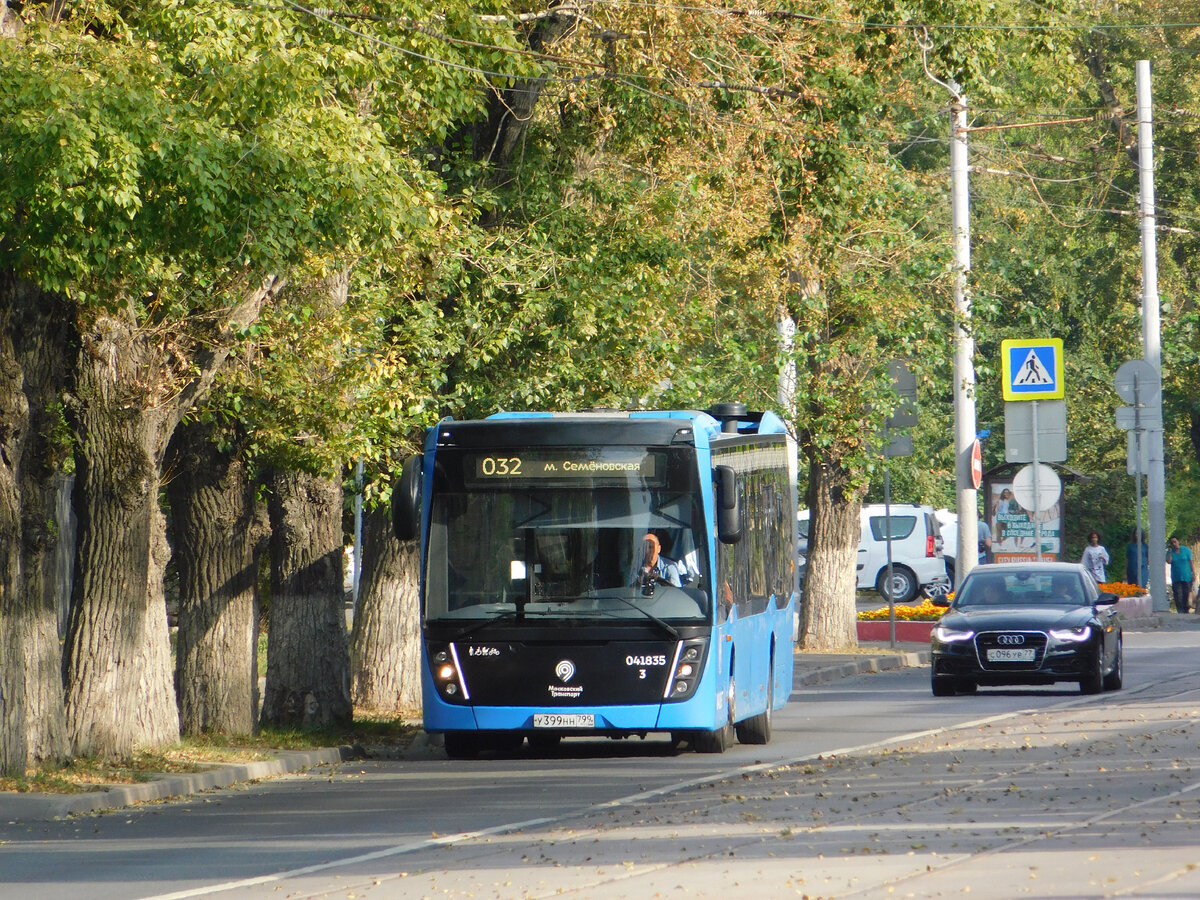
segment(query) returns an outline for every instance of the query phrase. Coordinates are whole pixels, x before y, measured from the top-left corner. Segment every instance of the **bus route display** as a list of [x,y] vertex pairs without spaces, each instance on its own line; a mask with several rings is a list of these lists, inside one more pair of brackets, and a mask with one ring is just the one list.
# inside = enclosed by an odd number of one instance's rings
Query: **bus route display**
[[475,486],[500,483],[558,482],[563,483],[576,482],[624,484],[632,481],[654,484],[662,479],[662,461],[659,454],[640,449],[608,448],[584,449],[572,448],[564,450],[528,450],[474,454],[467,467],[468,482]]

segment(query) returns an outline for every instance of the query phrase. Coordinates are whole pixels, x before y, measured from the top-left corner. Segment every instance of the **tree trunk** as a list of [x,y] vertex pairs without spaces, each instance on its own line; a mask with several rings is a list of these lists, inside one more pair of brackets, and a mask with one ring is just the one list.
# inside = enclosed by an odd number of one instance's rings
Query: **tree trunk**
[[219,450],[211,426],[195,423],[178,428],[170,446],[168,492],[173,513],[175,554],[180,584],[176,662],[176,684],[182,733],[192,735],[206,733],[251,734],[256,730],[258,707],[257,640],[259,628],[258,563],[268,532],[266,513],[238,450]]
[[421,656],[418,589],[419,559],[419,542],[399,542],[393,535],[388,507],[381,506],[366,514],[364,524],[362,582],[353,624],[352,647],[353,697],[356,708],[386,715],[397,716],[421,708],[420,660]]
[[197,334],[182,332],[168,335],[140,324],[133,308],[87,307],[77,325],[78,351],[70,362],[76,395],[65,406],[76,446],[75,510],[78,521],[77,566],[63,659],[68,727],[74,753],[121,759],[142,748],[175,743],[179,734],[162,578],[167,552],[158,498],[161,464],[169,438],[185,412],[204,397],[229,355],[234,327],[244,327],[256,319],[264,303],[284,287],[286,281],[269,275],[225,311],[221,321],[202,320]]
[[65,307],[58,299],[6,275],[0,279],[0,771],[21,771],[42,763],[62,761],[68,753],[62,691],[60,648],[54,586],[56,538],[55,520],[56,478],[67,452],[57,412],[65,379]]
[[179,725],[173,690],[167,617],[157,566],[162,523],[158,502],[160,456],[173,425],[158,377],[165,367],[147,338],[137,332],[131,318],[103,315],[81,337],[75,401],[71,410],[78,450],[75,503],[79,530],[76,580],[65,648],[64,673],[67,686],[67,718],[74,754],[123,759],[141,748],[162,746],[178,741]]
[[315,728],[349,723],[354,718],[350,695],[349,657],[343,593],[342,492],[338,480],[297,472],[277,472],[271,477],[268,506],[271,528],[271,596],[268,632],[267,673],[261,721],[265,726]]
[[[467,143],[474,158],[488,163],[493,169],[493,181],[502,182],[511,177],[510,162],[526,133],[548,79],[545,75],[529,78],[514,79],[508,87],[501,89],[489,86],[485,102],[486,114],[461,126],[450,141],[451,145],[463,141]],[[580,23],[578,18],[571,10],[542,17],[527,29],[526,46],[534,52],[545,52]],[[610,40],[606,42],[606,55],[611,55],[615,63],[615,42]],[[492,214],[484,212],[483,217],[488,220]]]
[[810,455],[808,501],[810,518],[807,566],[801,624],[800,646],[806,650],[836,650],[857,646],[856,607],[855,603],[857,551],[860,539],[861,493],[847,488],[849,479],[838,463],[814,454]]

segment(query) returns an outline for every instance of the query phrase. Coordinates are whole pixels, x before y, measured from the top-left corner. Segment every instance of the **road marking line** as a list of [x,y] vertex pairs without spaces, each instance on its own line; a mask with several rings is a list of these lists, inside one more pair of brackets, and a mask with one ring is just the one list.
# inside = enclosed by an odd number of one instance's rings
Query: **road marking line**
[[[1095,703],[1106,695],[1101,694],[1084,698],[1075,698],[1045,707],[1022,709],[938,728],[919,731],[856,746],[808,754],[801,757],[738,767],[622,797],[558,815],[493,826],[489,828],[419,840],[355,856],[266,875],[145,897],[141,900],[186,900],[249,887],[254,887],[441,846],[449,846],[478,838],[502,834],[529,828],[555,824],[601,811],[636,804],[691,788],[702,786],[735,777],[870,751],[899,743],[993,723],[1045,711]],[[1200,670],[1194,670],[1120,692],[1122,696],[1136,694],[1150,688],[1200,674]],[[1178,793],[1187,793],[1200,785],[1196,783]],[[1017,846],[1030,842],[1023,839]]]

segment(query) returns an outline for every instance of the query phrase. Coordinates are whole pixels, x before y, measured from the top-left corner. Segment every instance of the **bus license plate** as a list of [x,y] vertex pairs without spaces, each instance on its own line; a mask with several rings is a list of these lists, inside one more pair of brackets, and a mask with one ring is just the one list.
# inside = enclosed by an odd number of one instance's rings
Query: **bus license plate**
[[1031,662],[1035,660],[1036,656],[1036,650],[1032,648],[1025,649],[999,648],[990,648],[987,652],[987,657],[990,662]]
[[554,728],[558,729],[571,728],[585,728],[590,729],[595,727],[595,718],[593,714],[575,714],[542,713],[533,715],[533,728]]

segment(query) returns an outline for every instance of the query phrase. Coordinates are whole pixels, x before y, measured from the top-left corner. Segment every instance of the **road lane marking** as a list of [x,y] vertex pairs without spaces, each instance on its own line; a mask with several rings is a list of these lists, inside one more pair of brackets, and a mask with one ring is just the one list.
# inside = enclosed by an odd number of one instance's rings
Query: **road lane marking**
[[[598,812],[641,803],[675,793],[733,778],[873,751],[896,744],[972,728],[1057,709],[1095,704],[1114,692],[1068,699],[1042,707],[1021,709],[937,728],[923,730],[850,747],[817,752],[794,758],[737,767],[652,789],[557,815],[498,825],[487,828],[412,841],[375,851],[275,873],[145,897],[141,900],[187,900],[241,889],[278,883],[291,879],[442,846],[450,846],[472,840],[537,827],[552,825]],[[1200,669],[1175,674],[1171,677],[1121,691],[1119,696],[1135,695],[1153,687],[1200,675]],[[1182,789],[1179,793],[1187,793],[1200,786],[1199,782]],[[1073,826],[1057,826],[1062,830],[1073,830],[1088,823]],[[1033,837],[1016,842],[1016,847],[1034,841]]]

